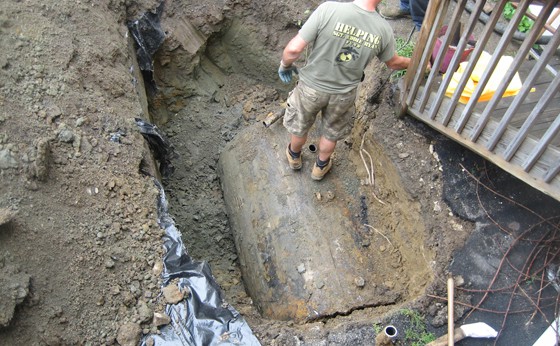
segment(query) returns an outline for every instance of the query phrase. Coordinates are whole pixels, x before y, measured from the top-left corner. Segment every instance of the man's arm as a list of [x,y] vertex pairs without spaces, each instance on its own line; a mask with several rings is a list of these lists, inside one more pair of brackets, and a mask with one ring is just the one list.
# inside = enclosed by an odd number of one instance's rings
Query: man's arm
[[298,34],[291,40],[285,48],[282,55],[282,65],[285,67],[291,66],[293,62],[297,60],[307,45],[307,42],[303,40],[303,38]]
[[395,53],[393,57],[384,63],[388,66],[387,67],[393,70],[402,70],[408,68],[409,65],[411,60],[410,58],[400,56]]

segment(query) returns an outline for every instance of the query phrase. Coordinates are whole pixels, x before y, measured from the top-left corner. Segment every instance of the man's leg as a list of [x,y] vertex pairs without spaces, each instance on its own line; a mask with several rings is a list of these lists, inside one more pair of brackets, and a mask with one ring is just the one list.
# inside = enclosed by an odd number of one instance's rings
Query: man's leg
[[303,136],[305,137],[300,137],[292,134],[290,140],[290,149],[292,152],[297,154],[300,153],[307,140],[307,135]]
[[331,156],[335,149],[336,145],[336,141],[332,141],[325,138],[321,136],[319,144],[319,153],[316,161],[313,167],[311,176],[313,180],[322,180],[326,174],[331,170],[332,164]]
[[410,13],[410,4],[409,0],[401,0],[400,3],[400,9],[401,11],[406,13],[406,12]]
[[305,143],[307,139],[307,134],[303,137],[297,136],[292,134],[290,138],[290,142],[286,150],[286,156],[290,167],[294,170],[298,170],[302,168],[302,159],[301,154],[302,148]]
[[319,148],[319,154],[318,156],[320,161],[328,161],[330,158],[335,149],[336,145],[337,142],[329,140],[324,137],[320,137]]
[[409,0],[411,1],[409,6],[411,15],[412,15],[412,19],[415,25],[417,30],[420,30],[422,23],[424,19],[429,0]]
[[[290,134],[290,142],[286,147],[286,155],[290,168],[297,170],[302,169],[302,149],[307,139],[309,130],[313,125],[316,119],[317,114],[324,106],[328,104],[329,94],[319,92],[306,86],[300,81],[288,98],[286,110],[283,119],[283,123]],[[313,97],[305,97],[302,95],[310,95]]]

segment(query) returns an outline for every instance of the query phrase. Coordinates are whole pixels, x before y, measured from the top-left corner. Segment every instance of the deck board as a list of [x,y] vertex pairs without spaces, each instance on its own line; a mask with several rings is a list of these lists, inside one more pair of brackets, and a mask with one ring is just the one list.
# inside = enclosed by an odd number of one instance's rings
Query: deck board
[[[558,89],[558,74],[560,70],[560,54],[552,55],[545,66],[541,57],[532,55],[524,59],[518,54],[524,54],[534,43],[496,36],[495,31],[483,29],[478,35],[478,42],[484,42],[484,47],[477,45],[475,52],[479,53],[484,50],[493,55],[504,51],[506,55],[513,55],[524,91],[533,90],[523,95],[493,99],[488,101],[469,104],[451,104],[452,98],[447,96],[441,90],[442,76],[435,68],[427,79],[421,81],[416,73],[416,78],[406,78],[404,84],[405,97],[402,106],[411,115],[492,162],[525,182],[560,201],[560,175],[555,170],[560,160],[560,133],[556,133],[548,144],[543,141],[543,136],[550,133],[551,127],[560,118],[560,90],[550,93],[553,84]],[[439,29],[444,25],[451,25],[437,20],[436,11],[448,11],[447,2],[439,2],[431,8],[430,17],[434,25],[423,27],[418,39],[418,46],[431,47]],[[420,63],[429,55],[425,49],[421,54],[413,54],[410,71],[416,71]],[[560,33],[552,36],[548,47],[542,47],[550,53],[556,52],[560,43]],[[504,77],[509,72],[503,69],[494,71]],[[542,29],[543,22],[537,21],[534,30]],[[529,117],[532,119],[527,131],[523,127]],[[428,89],[424,83],[433,78],[433,82]],[[420,101],[425,98],[425,108],[420,109]],[[469,17],[469,23],[479,23]],[[528,34],[527,39],[534,40],[534,36]],[[540,70],[535,69],[542,64]],[[461,43],[467,37],[462,37]],[[432,108],[439,105],[437,109]]]
[[[548,72],[541,74],[547,76],[540,79],[541,83],[539,88],[535,91],[529,93],[508,124],[514,128],[520,129],[539,101],[546,87],[545,81],[552,82],[552,75]],[[560,114],[560,93],[556,93],[556,95],[550,100],[549,104],[544,111],[539,114],[528,135],[536,140],[540,139],[547,129]],[[502,98],[494,110],[490,113],[493,120],[499,122],[505,114],[508,108],[514,100],[515,96]],[[474,113],[482,114],[489,102],[480,102],[474,108]],[[432,94],[438,89],[442,81],[442,76],[440,75],[437,80],[432,89]],[[560,135],[557,135],[551,144],[560,148]],[[524,69],[534,67],[535,61],[530,61]],[[442,109],[449,107],[449,103],[443,103]],[[461,105],[460,110],[455,111],[460,114],[465,105]],[[426,109],[431,109],[431,101],[429,101]],[[417,102],[419,102],[419,96],[417,96]]]
[[431,92],[424,112],[420,112],[418,108],[424,87],[420,86],[415,102],[409,108],[409,113],[426,123],[492,161],[510,172],[514,172],[532,185],[560,199],[560,177],[555,177],[550,184],[545,184],[541,181],[535,181],[543,178],[551,167],[560,159],[560,134],[555,137],[553,144],[549,146],[540,158],[528,172],[524,172],[521,168],[528,159],[541,137],[560,112],[560,102],[556,102],[560,97],[555,98],[551,103],[555,106],[540,114],[526,139],[521,144],[513,157],[508,161],[503,160],[503,156],[508,146],[513,140],[536,103],[526,104],[519,108],[524,111],[517,113],[513,120],[509,125],[492,152],[487,149],[487,143],[498,126],[500,118],[495,115],[489,118],[488,122],[475,143],[471,142],[469,139],[474,127],[480,118],[480,109],[484,109],[487,103],[481,104],[471,115],[460,134],[453,129],[466,105],[458,104],[446,127],[442,125],[443,113],[450,105],[451,99],[444,96],[440,109],[433,120],[428,118],[429,111],[436,97],[435,91]]

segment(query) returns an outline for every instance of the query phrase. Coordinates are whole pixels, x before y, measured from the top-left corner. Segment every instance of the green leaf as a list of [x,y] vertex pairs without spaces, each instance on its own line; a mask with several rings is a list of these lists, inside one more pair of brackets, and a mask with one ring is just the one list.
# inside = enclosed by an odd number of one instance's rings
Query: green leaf
[[503,12],[503,17],[508,20],[510,21],[514,14],[516,9],[515,8],[509,1],[505,6]]
[[[534,23],[535,22],[526,16],[523,16],[517,28],[519,32],[527,32],[533,27]],[[509,1],[505,6],[502,14],[505,19],[510,21],[513,17],[515,13],[516,9]]]

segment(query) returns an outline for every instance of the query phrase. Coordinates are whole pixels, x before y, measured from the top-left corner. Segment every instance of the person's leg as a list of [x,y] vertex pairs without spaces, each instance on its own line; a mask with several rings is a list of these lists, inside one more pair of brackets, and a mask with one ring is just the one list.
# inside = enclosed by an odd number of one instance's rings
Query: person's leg
[[316,161],[313,167],[311,175],[312,179],[318,181],[323,179],[325,175],[329,172],[332,166],[332,161],[331,157],[334,151],[337,142],[328,139],[322,136],[319,143],[319,153],[317,157]]
[[290,150],[294,153],[298,154],[302,152],[301,151],[306,142],[307,138],[307,134],[303,136],[297,136],[293,134],[291,134],[290,139]]
[[421,27],[424,19],[429,0],[410,0],[410,4],[409,6],[412,19],[415,25],[417,30],[420,30]]
[[319,148],[319,152],[318,156],[319,160],[323,161],[324,162],[329,160],[336,147],[336,141],[332,141],[324,137],[320,137]]
[[400,9],[401,11],[406,13],[406,12],[410,13],[410,4],[409,0],[401,0],[400,3]]
[[294,170],[298,170],[302,168],[302,163],[303,165],[301,154],[301,150],[307,139],[307,133],[303,136],[299,136],[292,134],[290,137],[290,141],[286,149],[286,155],[290,168]]
[[332,155],[335,149],[337,141],[349,135],[351,131],[353,123],[353,117],[355,110],[354,104],[356,99],[357,88],[347,93],[341,94],[331,95],[327,106],[322,109],[321,123],[320,126],[322,135],[319,144],[319,153],[311,174],[312,179],[317,180],[321,180],[330,170],[332,166]]
[[283,123],[290,134],[290,140],[285,150],[289,166],[294,170],[298,170],[302,168],[302,159],[301,155],[302,149],[307,140],[308,132],[315,121],[317,114],[328,101],[328,96],[318,95],[316,91],[306,86],[300,82],[288,97],[286,110],[283,119]]

